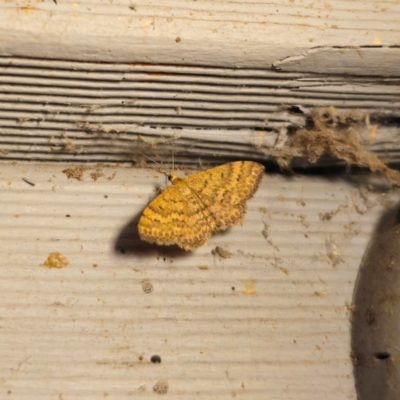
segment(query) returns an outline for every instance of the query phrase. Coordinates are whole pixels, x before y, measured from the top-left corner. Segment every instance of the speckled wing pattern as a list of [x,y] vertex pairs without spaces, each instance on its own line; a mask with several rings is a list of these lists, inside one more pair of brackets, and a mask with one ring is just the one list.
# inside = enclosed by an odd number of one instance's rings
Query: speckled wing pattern
[[142,240],[161,245],[177,245],[186,250],[192,250],[207,243],[212,233],[222,231],[231,226],[242,223],[246,208],[246,200],[252,197],[257,189],[265,167],[257,163],[248,161],[240,161],[223,165],[182,179],[173,174],[170,178],[172,185],[150,203],[141,216],[138,226],[139,234]]

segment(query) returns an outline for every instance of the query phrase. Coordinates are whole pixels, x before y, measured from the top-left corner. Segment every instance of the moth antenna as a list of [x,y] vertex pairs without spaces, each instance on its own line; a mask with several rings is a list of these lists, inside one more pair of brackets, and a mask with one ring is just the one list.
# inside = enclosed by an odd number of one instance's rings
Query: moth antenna
[[140,154],[149,160],[153,162],[159,166],[163,171],[163,173],[167,176],[169,176],[169,174],[161,164],[155,160],[140,152],[137,153]]

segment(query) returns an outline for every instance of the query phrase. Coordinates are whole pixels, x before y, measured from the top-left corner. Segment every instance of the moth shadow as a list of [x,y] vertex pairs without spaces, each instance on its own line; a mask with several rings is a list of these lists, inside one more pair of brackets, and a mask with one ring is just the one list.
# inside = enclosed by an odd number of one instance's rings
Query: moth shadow
[[142,212],[140,212],[129,221],[122,229],[115,240],[114,247],[114,252],[117,254],[122,256],[137,255],[169,257],[182,257],[189,256],[190,252],[186,251],[175,245],[171,246],[161,246],[156,244],[152,244],[141,240],[138,230],[138,225]]

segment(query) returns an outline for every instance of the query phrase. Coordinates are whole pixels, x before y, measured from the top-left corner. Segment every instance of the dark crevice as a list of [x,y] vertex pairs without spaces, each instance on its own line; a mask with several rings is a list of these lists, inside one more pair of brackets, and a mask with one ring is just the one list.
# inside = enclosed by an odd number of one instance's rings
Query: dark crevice
[[389,358],[390,358],[390,354],[386,352],[376,352],[378,353],[374,353],[376,354],[374,355],[376,359],[381,360],[385,360]]

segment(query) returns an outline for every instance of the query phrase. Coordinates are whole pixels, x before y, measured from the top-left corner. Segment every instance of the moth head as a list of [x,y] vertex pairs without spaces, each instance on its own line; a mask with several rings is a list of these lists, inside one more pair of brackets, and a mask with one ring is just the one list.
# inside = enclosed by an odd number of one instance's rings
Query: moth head
[[172,183],[173,183],[178,180],[179,180],[179,179],[175,173],[172,173],[168,175],[168,180]]

